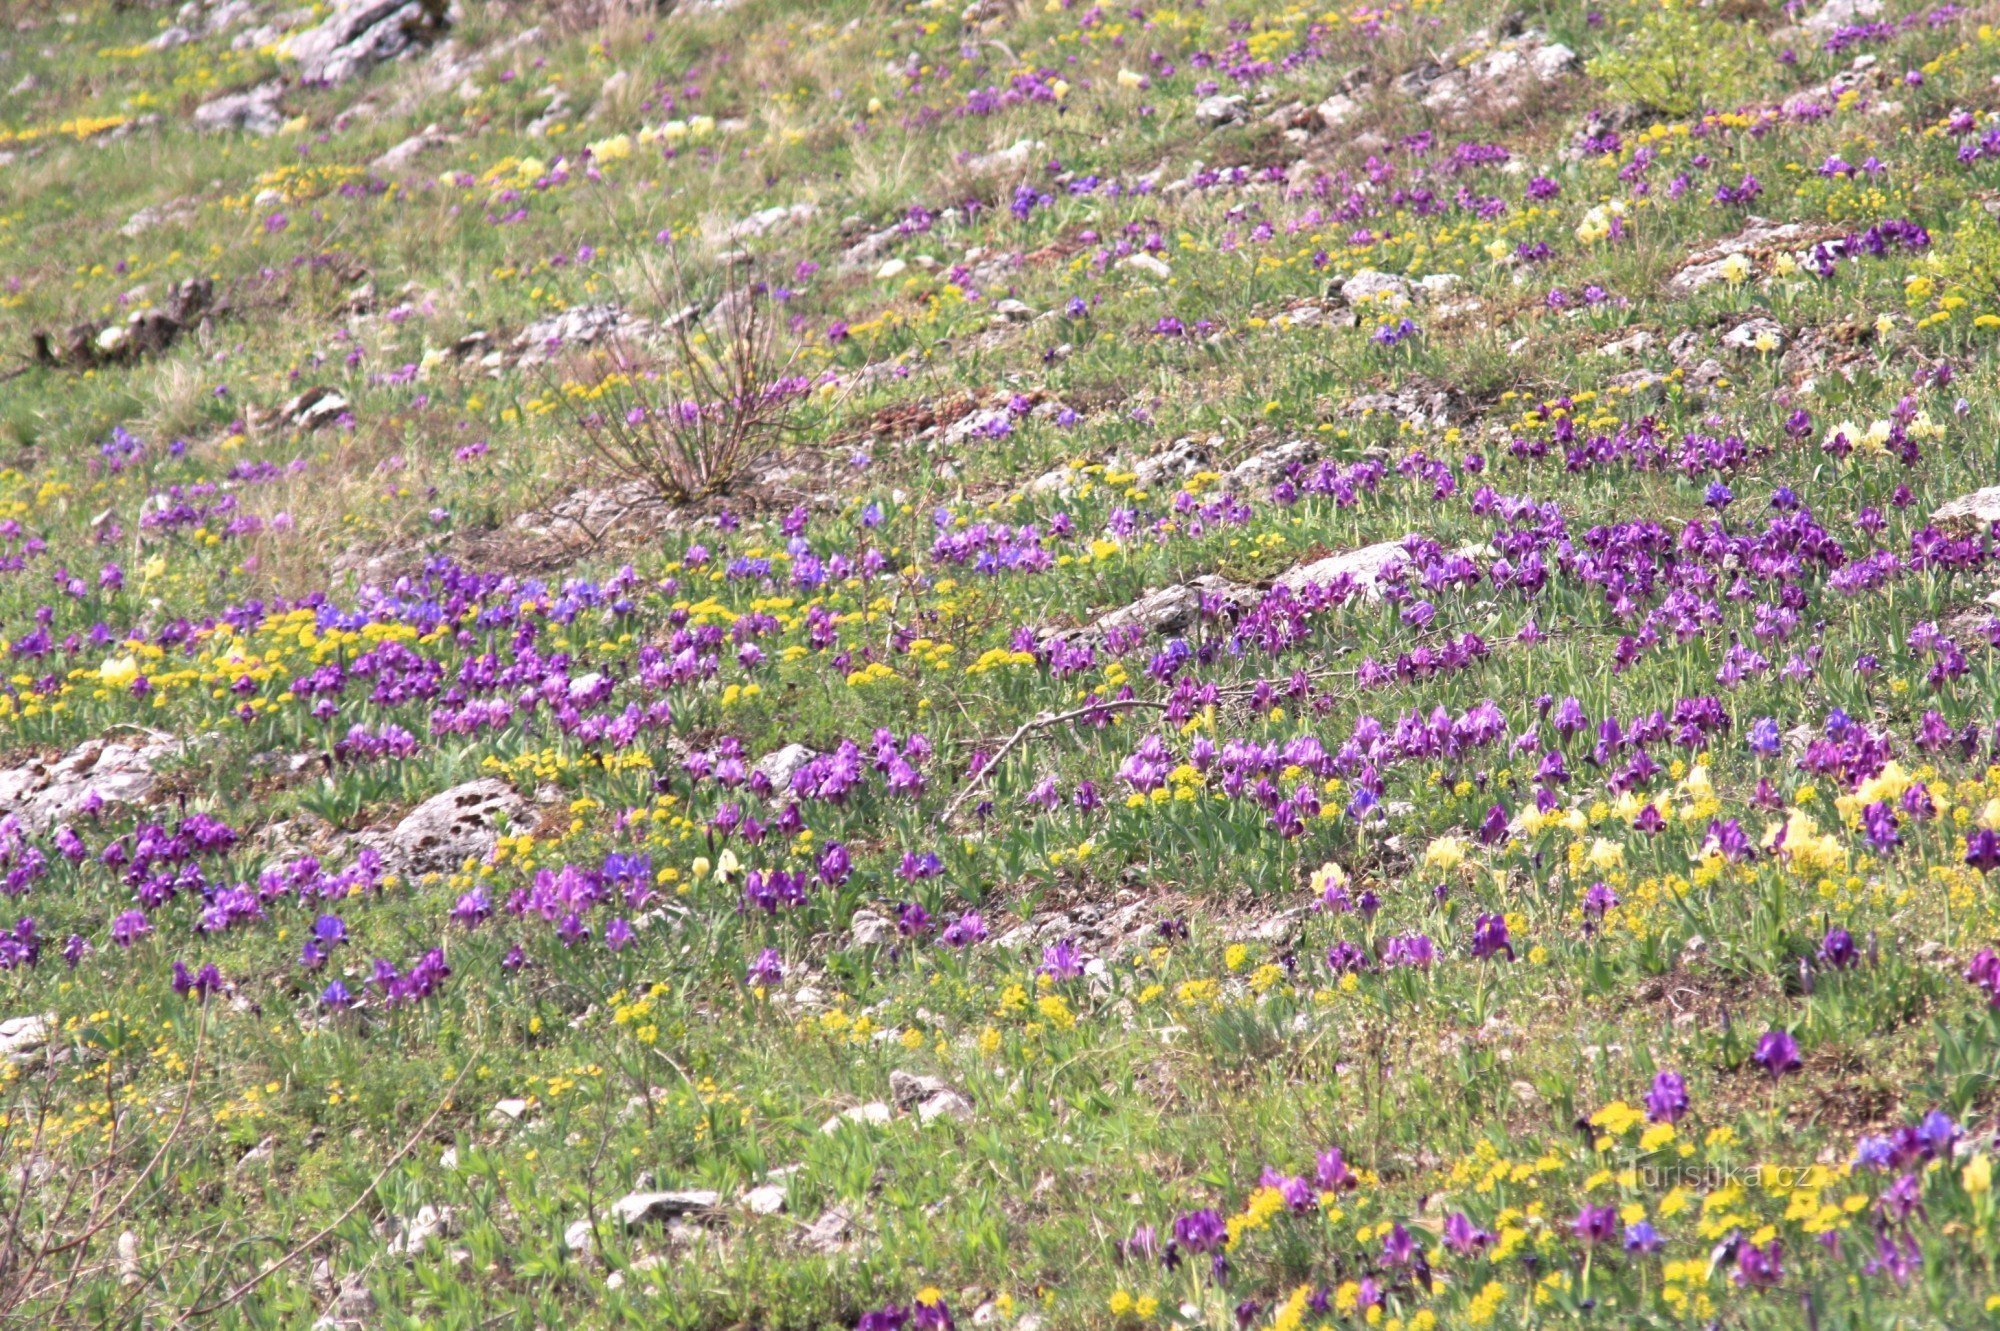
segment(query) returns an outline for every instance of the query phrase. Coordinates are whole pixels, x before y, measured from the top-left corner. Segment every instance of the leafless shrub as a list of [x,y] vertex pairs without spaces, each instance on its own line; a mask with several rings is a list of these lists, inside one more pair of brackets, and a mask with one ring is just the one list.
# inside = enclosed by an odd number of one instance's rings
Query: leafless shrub
[[40,1325],[60,1324],[80,1283],[119,1269],[126,1307],[143,1292],[134,1249],[106,1238],[112,1227],[131,1214],[142,1191],[157,1177],[188,1120],[201,1069],[207,1023],[201,1021],[178,1111],[163,1137],[127,1127],[150,1117],[125,1105],[109,1062],[105,1063],[103,1088],[107,1127],[99,1140],[63,1131],[58,1057],[53,1047],[43,1052],[39,1068],[0,1086],[0,1274],[0,1325],[25,1317]]
[[677,253],[670,251],[663,264],[643,270],[652,307],[666,315],[641,329],[622,326],[588,351],[543,366],[544,386],[566,415],[577,443],[595,460],[624,479],[643,481],[673,503],[723,492],[808,424],[816,381],[801,370],[801,346],[791,337],[766,284],[748,278],[711,300],[694,297]]

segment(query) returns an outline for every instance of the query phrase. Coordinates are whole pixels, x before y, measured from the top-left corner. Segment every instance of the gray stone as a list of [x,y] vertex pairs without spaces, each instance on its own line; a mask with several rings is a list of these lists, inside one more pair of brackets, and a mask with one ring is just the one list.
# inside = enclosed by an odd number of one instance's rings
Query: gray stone
[[1420,97],[1425,108],[1451,116],[1506,114],[1519,109],[1533,91],[1555,83],[1576,71],[1580,63],[1575,52],[1563,44],[1549,42],[1543,33],[1530,31],[1494,44],[1485,33],[1477,34],[1464,46],[1424,63],[1402,76],[1395,85],[1404,94]]
[[51,1018],[39,1015],[27,1015],[0,1021],[0,1060],[10,1064],[25,1065],[39,1061],[47,1047]]
[[283,125],[284,117],[278,103],[282,88],[274,82],[248,91],[224,95],[202,104],[195,110],[193,119],[197,128],[211,132],[243,132],[262,137],[274,136]]
[[453,787],[423,802],[397,825],[388,839],[409,873],[455,873],[466,859],[482,859],[492,851],[503,825],[519,825],[530,812],[530,804],[499,778],[482,778]]
[[787,1208],[788,1190],[780,1184],[765,1184],[748,1190],[744,1195],[744,1204],[755,1215],[773,1215],[781,1213]]
[[1640,329],[1623,338],[1606,344],[1598,348],[1598,354],[1607,357],[1620,357],[1640,354],[1652,347],[1657,339],[1650,330]]
[[725,233],[726,239],[732,242],[764,237],[801,224],[811,219],[818,210],[812,202],[802,202],[794,205],[775,205],[751,214],[731,225]]
[[633,538],[648,537],[681,525],[681,516],[652,483],[643,480],[629,480],[608,486],[579,489],[566,494],[545,509],[524,511],[515,518],[515,527],[535,535],[565,540],[585,540],[593,543],[613,535]]
[[169,224],[184,224],[194,221],[199,206],[194,199],[179,199],[156,205],[150,205],[135,212],[119,229],[120,236],[135,238],[150,230]]
[[1307,439],[1297,439],[1259,451],[1238,462],[1227,474],[1232,487],[1240,488],[1276,483],[1294,463],[1310,463],[1319,456],[1318,445]]
[[752,777],[761,773],[777,791],[788,790],[793,775],[817,757],[815,751],[802,744],[791,743],[764,755],[750,769]]
[[336,1290],[332,1308],[312,1324],[319,1331],[361,1331],[377,1313],[377,1302],[363,1275],[358,1273],[343,1279]]
[[1731,258],[1740,256],[1747,260],[1758,253],[1809,244],[1815,232],[1803,223],[1778,224],[1752,214],[1741,231],[1687,257],[1681,270],[1668,280],[1667,287],[1672,294],[1685,295],[1727,279]]
[[970,174],[981,175],[1004,171],[1018,171],[1027,167],[1037,154],[1046,150],[1046,142],[1024,138],[1007,147],[971,157],[965,162],[965,170]]
[[1203,575],[1188,582],[1150,591],[1133,602],[1103,615],[1086,627],[1069,636],[1101,640],[1114,633],[1136,627],[1149,633],[1168,635],[1184,633],[1199,621],[1205,598],[1219,598],[1225,610],[1239,609],[1256,602],[1260,595],[1254,589],[1239,586],[1218,575]]
[[1454,411],[1451,394],[1443,389],[1426,392],[1411,388],[1394,394],[1378,392],[1360,395],[1344,405],[1343,414],[1350,416],[1361,416],[1373,413],[1391,414],[1414,425],[1440,427],[1451,423]]
[[1211,129],[1238,122],[1246,118],[1248,106],[1247,98],[1239,94],[1215,94],[1198,101],[1195,108],[1195,119],[1198,126]]
[[385,175],[403,170],[411,165],[419,156],[457,141],[456,136],[445,133],[434,123],[418,133],[407,138],[383,152],[369,163],[369,170],[376,175]]
[[1321,128],[1328,130],[1338,129],[1357,117],[1362,109],[1360,103],[1344,93],[1337,93],[1323,100],[1314,110]]
[[130,739],[86,741],[52,762],[34,758],[16,767],[0,771],[0,817],[15,816],[25,830],[36,834],[81,816],[93,792],[105,805],[143,803],[157,785],[156,765],[181,751],[183,745],[171,735],[147,730]]
[[299,78],[305,83],[331,85],[342,83],[381,62],[404,54],[440,35],[448,25],[446,0],[334,0],[332,13],[319,24],[288,39],[282,53],[299,64]]
[[888,1104],[881,1102],[872,1102],[851,1107],[826,1120],[821,1127],[822,1134],[832,1136],[847,1124],[874,1126],[885,1125],[892,1121],[893,1111]]
[[890,1072],[889,1083],[891,1097],[898,1108],[908,1112],[925,1099],[951,1089],[948,1083],[938,1077],[911,1073],[898,1069]]
[[974,1108],[970,1100],[955,1090],[946,1089],[926,1098],[917,1107],[916,1113],[920,1123],[927,1125],[943,1118],[959,1121],[970,1119],[974,1113]]
[[1136,482],[1142,488],[1152,489],[1171,481],[1177,482],[1209,467],[1214,451],[1222,446],[1222,438],[1218,434],[1205,443],[1189,437],[1178,438],[1167,448],[1138,460],[1129,466]]
[[1977,534],[1996,522],[2000,522],[2000,486],[1985,488],[1951,500],[1934,511],[1931,517],[1932,522],[1943,529],[1957,534]]
[[1012,414],[1006,407],[974,410],[954,421],[943,431],[940,442],[945,448],[955,448],[982,437],[1003,427],[1012,428]]
[[604,303],[572,307],[559,313],[530,323],[516,338],[513,345],[521,365],[527,366],[543,362],[563,347],[589,345],[613,336],[642,336],[651,329],[645,320],[631,316],[618,304]]
[[631,1193],[612,1204],[612,1212],[628,1230],[684,1217],[700,1216],[713,1210],[719,1202],[719,1194],[712,1190],[690,1190]]
[[449,1235],[453,1231],[455,1216],[453,1208],[424,1205],[412,1216],[400,1221],[397,1233],[388,1246],[392,1256],[407,1256],[421,1253],[430,1239]]
[[268,1134],[254,1146],[242,1154],[232,1167],[233,1171],[241,1171],[270,1162],[275,1157],[276,1137]]
[[1774,352],[1784,349],[1786,339],[1782,327],[1773,320],[1763,317],[1756,317],[1739,324],[1724,334],[1721,340],[1724,348],[1743,353],[1764,354],[1757,344],[1760,338],[1768,337],[1776,344],[1768,349]]
[[1830,0],[1830,2],[1800,21],[1800,26],[1808,32],[1818,36],[1825,36],[1842,27],[1853,25],[1879,17],[1884,8],[1882,0]]
[[843,1206],[833,1206],[824,1212],[812,1222],[802,1228],[798,1236],[800,1246],[810,1251],[826,1255],[835,1255],[845,1250],[853,1230],[853,1217]]
[[864,909],[856,911],[850,920],[849,928],[851,945],[857,947],[871,947],[890,941],[895,937],[895,924],[880,913]]
[[1276,586],[1295,591],[1309,585],[1330,586],[1343,577],[1352,578],[1364,599],[1379,599],[1385,575],[1410,561],[1403,545],[1405,537],[1326,557],[1287,571],[1276,580]]
[[1344,281],[1339,288],[1340,295],[1351,306],[1385,307],[1398,310],[1412,303],[1410,283],[1403,277],[1371,269],[1362,269]]

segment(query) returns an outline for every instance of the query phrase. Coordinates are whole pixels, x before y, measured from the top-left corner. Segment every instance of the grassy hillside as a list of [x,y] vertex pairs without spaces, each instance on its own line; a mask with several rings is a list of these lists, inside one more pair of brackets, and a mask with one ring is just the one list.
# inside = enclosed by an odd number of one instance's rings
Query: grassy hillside
[[0,1317],[32,1326],[918,1328],[1975,1327],[1999,1321],[2000,854],[2000,13],[1884,0],[1302,6],[752,0],[49,2],[0,10]]

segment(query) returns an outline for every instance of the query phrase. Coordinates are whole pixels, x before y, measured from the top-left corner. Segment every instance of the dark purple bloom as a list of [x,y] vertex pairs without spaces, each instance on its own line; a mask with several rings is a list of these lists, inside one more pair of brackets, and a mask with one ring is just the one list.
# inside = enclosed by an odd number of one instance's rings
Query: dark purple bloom
[[1462,1256],[1469,1256],[1475,1254],[1494,1241],[1494,1235],[1475,1226],[1463,1212],[1452,1212],[1445,1220],[1442,1237],[1445,1244],[1450,1250]]
[[1384,1240],[1382,1257],[1385,1264],[1392,1266],[1407,1266],[1418,1253],[1413,1237],[1405,1227],[1398,1221]]
[[1221,1216],[1213,1208],[1204,1208],[1177,1216],[1174,1225],[1174,1239],[1179,1246],[1191,1253],[1202,1254],[1220,1249],[1227,1240],[1227,1228]]
[[979,911],[967,910],[941,933],[941,940],[945,945],[955,948],[964,948],[985,940],[988,936],[988,930]]
[[783,981],[782,960],[776,948],[764,948],[746,970],[746,985],[763,988],[774,988]]
[[1340,1147],[1333,1147],[1319,1153],[1316,1158],[1315,1180],[1322,1191],[1338,1193],[1352,1190],[1358,1186],[1359,1181],[1346,1164]]
[[1798,1070],[1802,1064],[1798,1046],[1791,1034],[1781,1029],[1771,1029],[1759,1038],[1752,1060],[1766,1070],[1774,1079]]
[[1738,1250],[1738,1269],[1732,1278],[1739,1287],[1762,1289],[1775,1287],[1783,1281],[1782,1256],[1782,1240],[1775,1238],[1762,1247],[1745,1241]]
[[1572,1223],[1573,1232],[1583,1242],[1591,1245],[1612,1241],[1618,1234],[1618,1219],[1616,1209],[1608,1205],[1584,1205]]
[[1073,939],[1065,938],[1044,948],[1042,964],[1037,968],[1037,974],[1060,980],[1073,979],[1083,974],[1086,958]]
[[[1582,903],[1582,909],[1587,921],[1599,922],[1607,912],[1618,905],[1620,900],[1614,891],[1602,881],[1593,883],[1586,891]],[[1654,806],[1648,805],[1648,810]]]
[[1651,1087],[1644,1099],[1650,1121],[1658,1123],[1674,1123],[1684,1116],[1690,1106],[1684,1079],[1677,1072],[1663,1071],[1656,1074]]
[[1819,946],[1817,955],[1821,962],[1836,969],[1844,969],[1856,965],[1859,960],[1859,950],[1850,932],[1843,928],[1836,926],[1829,929]]
[[1495,913],[1479,914],[1473,933],[1470,952],[1475,959],[1488,959],[1503,953],[1510,961],[1515,959],[1515,952],[1510,943],[1506,921],[1502,915]]
[[1389,967],[1403,967],[1426,968],[1435,960],[1436,952],[1434,942],[1426,935],[1418,931],[1389,938],[1382,946],[1382,963]]

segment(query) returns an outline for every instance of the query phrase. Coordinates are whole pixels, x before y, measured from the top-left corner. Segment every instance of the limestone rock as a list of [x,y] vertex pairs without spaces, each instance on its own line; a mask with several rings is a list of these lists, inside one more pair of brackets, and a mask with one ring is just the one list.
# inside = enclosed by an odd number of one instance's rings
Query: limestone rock
[[1384,578],[1393,570],[1410,561],[1404,546],[1406,537],[1327,557],[1290,570],[1276,579],[1276,586],[1294,590],[1311,585],[1331,586],[1344,577],[1352,579],[1365,599],[1379,599]]
[[1319,446],[1310,439],[1295,439],[1254,453],[1238,462],[1226,475],[1231,487],[1240,491],[1249,487],[1273,484],[1284,477],[1293,464],[1308,464],[1318,458]]
[[893,1111],[888,1104],[881,1102],[872,1102],[852,1107],[826,1120],[821,1127],[822,1134],[832,1136],[847,1124],[875,1126],[885,1125],[893,1119]]
[[1733,351],[1744,353],[1763,354],[1782,350],[1786,343],[1784,331],[1775,321],[1764,317],[1754,317],[1725,332],[1721,340],[1724,347]]
[[1353,98],[1343,93],[1337,93],[1323,100],[1315,109],[1315,114],[1322,128],[1328,130],[1338,129],[1356,118],[1361,112],[1361,105]]
[[1253,605],[1258,598],[1256,591],[1233,583],[1218,575],[1203,575],[1187,582],[1149,591],[1130,604],[1104,614],[1084,628],[1066,636],[1102,640],[1115,633],[1136,628],[1147,633],[1169,636],[1185,633],[1199,622],[1204,602],[1212,599],[1220,602],[1225,612]]
[[1239,94],[1215,94],[1200,100],[1195,107],[1196,124],[1204,128],[1212,129],[1243,120],[1247,116],[1248,103],[1246,98]]
[[895,937],[895,927],[892,921],[877,912],[863,909],[856,911],[850,920],[849,927],[851,945],[857,947],[872,947],[891,940]]
[[1942,529],[1962,534],[1977,534],[1996,522],[2000,522],[2000,485],[1984,488],[1949,501],[1933,512],[1930,520]]
[[27,1015],[0,1021],[0,1060],[10,1064],[25,1065],[38,1061],[46,1050],[51,1022],[50,1018],[39,1015]]
[[906,1112],[912,1110],[920,1102],[936,1094],[951,1089],[948,1083],[935,1076],[911,1073],[897,1068],[890,1073],[889,1082],[891,1097],[898,1108]]
[[531,323],[518,335],[513,344],[520,365],[527,366],[542,363],[563,347],[590,345],[614,335],[641,336],[651,327],[643,320],[631,316],[616,303],[575,306]]
[[1362,269],[1344,281],[1339,288],[1340,295],[1350,306],[1382,307],[1399,310],[1411,304],[1411,290],[1409,282],[1403,277],[1371,269]]
[[461,784],[424,801],[398,824],[389,837],[390,848],[399,855],[408,873],[453,872],[468,858],[480,859],[493,850],[503,824],[520,825],[531,806],[503,780],[488,777]]
[[385,60],[399,57],[441,34],[448,25],[446,0],[334,0],[332,11],[321,23],[288,39],[282,53],[298,63],[300,81],[311,84],[337,85]]
[[412,1216],[400,1221],[397,1233],[388,1246],[392,1256],[409,1256],[421,1253],[429,1240],[434,1237],[443,1237],[451,1233],[455,1222],[454,1208],[424,1205]]
[[377,175],[385,175],[406,169],[421,155],[456,142],[458,137],[445,133],[434,122],[420,132],[405,139],[383,152],[369,163],[370,172]]
[[1530,31],[1495,42],[1486,34],[1476,34],[1468,43],[1405,73],[1396,83],[1399,92],[1419,98],[1427,109],[1455,118],[1502,115],[1518,110],[1535,90],[1555,84],[1576,71],[1581,63],[1572,48],[1550,41],[1540,32]]
[[765,1184],[748,1190],[744,1195],[744,1204],[754,1215],[774,1215],[783,1212],[787,1206],[788,1192],[782,1184]]
[[960,1121],[970,1119],[974,1113],[974,1108],[970,1100],[958,1091],[947,1089],[927,1098],[917,1105],[916,1113],[920,1124],[928,1125],[942,1118]]
[[663,1223],[670,1220],[703,1215],[715,1209],[720,1195],[712,1190],[691,1190],[630,1193],[612,1204],[612,1212],[629,1231],[651,1223]]
[[817,757],[816,752],[802,744],[791,743],[764,755],[750,769],[752,777],[762,774],[776,790],[788,790],[793,775]]
[[764,237],[797,226],[811,219],[818,210],[812,202],[802,202],[794,205],[775,205],[750,214],[730,226],[725,233],[725,238],[732,242]]
[[965,163],[965,169],[976,176],[1006,171],[1019,171],[1027,168],[1036,156],[1048,148],[1044,141],[1021,138],[1010,146],[970,157]]
[[194,113],[194,123],[198,128],[212,132],[243,132],[262,137],[274,136],[283,125],[284,117],[278,103],[282,88],[274,82],[247,91],[228,94],[201,104]]
[[180,742],[163,732],[145,731],[133,738],[87,740],[53,762],[33,759],[15,768],[0,770],[0,817],[15,815],[27,831],[37,833],[82,816],[92,793],[105,804],[137,804],[145,801],[157,784],[156,765],[182,750]]
[[829,1208],[816,1219],[801,1229],[797,1242],[806,1250],[826,1255],[835,1255],[845,1250],[849,1245],[854,1226],[853,1217],[844,1207],[835,1206]]

